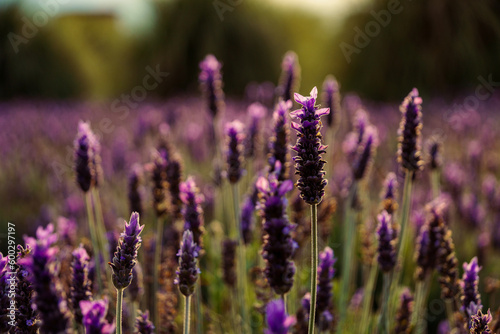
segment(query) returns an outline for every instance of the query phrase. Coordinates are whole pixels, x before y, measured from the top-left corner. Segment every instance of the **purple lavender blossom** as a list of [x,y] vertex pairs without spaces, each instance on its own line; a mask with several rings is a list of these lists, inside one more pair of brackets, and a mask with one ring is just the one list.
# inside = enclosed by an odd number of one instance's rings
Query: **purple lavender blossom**
[[33,251],[30,255],[20,259],[19,264],[27,269],[29,273],[29,279],[36,294],[35,303],[42,322],[39,330],[44,333],[52,333],[56,334],[64,332],[69,328],[70,322],[70,317],[60,282],[58,278],[58,266],[56,260],[57,248],[52,246],[57,240],[57,236],[54,232],[54,228],[51,223],[45,228],[39,227],[36,232],[36,238],[26,237],[25,242]]
[[252,235],[254,224],[254,213],[257,203],[253,201],[252,196],[246,196],[241,209],[240,219],[241,225],[241,235],[246,246],[252,241]]
[[332,300],[333,279],[335,271],[334,266],[336,259],[333,251],[330,247],[326,247],[323,252],[320,253],[319,258],[319,265],[317,269],[318,273],[317,299],[316,306],[316,313],[320,316],[315,318],[318,324],[320,331],[326,331],[332,326],[333,317],[330,312]]
[[355,180],[361,180],[367,172],[370,166],[373,159],[375,149],[378,144],[378,132],[374,126],[368,126],[365,131],[366,132],[362,141],[359,145],[353,163],[353,176]]
[[384,210],[378,217],[379,224],[377,229],[378,247],[378,262],[382,271],[385,272],[390,272],[394,267],[396,263],[397,257],[395,246],[396,242],[397,234],[393,229],[391,219],[392,221],[392,217]]
[[199,77],[200,84],[208,104],[208,109],[210,110],[213,117],[220,113],[224,107],[224,94],[222,88],[223,85],[221,72],[222,64],[217,60],[215,56],[208,54],[199,65],[201,71]]
[[96,185],[97,181],[97,172],[95,164],[95,159],[94,155],[96,151],[95,146],[98,145],[95,137],[88,123],[80,121],[78,125],[78,133],[74,143],[75,149],[75,166],[77,181],[82,191],[87,192],[90,188],[92,186]]
[[249,126],[247,132],[246,139],[247,137],[245,148],[245,158],[252,158],[255,156],[258,145],[258,136],[260,128],[260,124],[261,120],[266,116],[267,110],[264,106],[259,103],[253,103],[248,107],[247,112],[250,118]]
[[431,137],[429,140],[428,144],[429,156],[429,166],[431,170],[434,170],[440,168],[442,164],[441,152],[442,144],[440,140],[436,137]]
[[[17,284],[15,288],[15,292],[16,310],[15,314],[17,325],[12,329],[11,333],[20,334],[37,334],[40,324],[37,311],[34,309],[33,298],[33,293],[34,293],[32,285],[29,280],[29,273],[23,265],[20,265],[16,272]],[[25,249],[20,245],[17,246],[18,252],[17,258],[19,264],[21,259],[27,256],[31,252],[31,248],[27,245]],[[0,268],[2,268],[1,259],[0,261]]]
[[411,320],[413,309],[413,297],[409,289],[405,288],[401,294],[400,299],[400,305],[396,315],[396,325],[394,329],[394,334],[407,334],[411,333]]
[[166,165],[167,163],[164,157],[155,149],[152,153],[152,162],[150,166],[153,185],[153,206],[157,217],[161,217],[166,214],[168,208],[168,204],[166,200],[167,191],[168,185],[166,181]]
[[277,87],[277,96],[281,98],[285,101],[291,100],[293,92],[294,91],[298,90],[298,85],[300,77],[300,67],[296,53],[292,51],[288,51],[285,55],[282,62],[282,70],[279,87]]
[[421,108],[422,100],[419,96],[418,90],[415,87],[404,100],[400,108],[403,115],[398,133],[399,138],[398,149],[398,161],[404,169],[413,172],[420,170],[422,168],[421,153],[421,141],[422,117]]
[[188,176],[188,179],[180,185],[180,197],[184,205],[182,209],[182,215],[184,218],[184,230],[190,230],[193,234],[193,242],[197,245],[199,250],[203,248],[202,242],[202,238],[204,231],[204,221],[203,210],[201,206],[204,201],[204,197],[199,191],[193,178]]
[[269,303],[266,308],[266,319],[268,327],[264,332],[266,334],[288,334],[290,329],[295,323],[295,317],[286,315],[285,306],[283,300],[279,299],[278,300],[274,300]]
[[[286,212],[287,204],[286,193],[293,189],[293,183],[289,180],[280,183],[277,178],[276,174],[270,174],[268,179],[261,177],[258,180],[256,185],[261,194],[261,202],[260,206],[263,219],[264,242],[262,254],[266,262],[265,275],[270,285],[276,293],[281,295],[286,293],[292,288],[295,271],[295,266],[292,260],[291,260],[298,246],[291,236],[294,225],[290,223]],[[278,166],[276,170],[282,168]]]
[[141,263],[137,262],[132,271],[133,278],[130,285],[127,289],[125,293],[129,296],[131,302],[139,303],[144,293],[143,277],[143,273]]
[[278,178],[281,181],[288,179],[290,155],[289,148],[289,132],[287,116],[292,105],[292,101],[289,100],[285,102],[281,100],[277,105],[273,113],[273,134],[270,140],[269,154],[268,163],[270,167],[270,173],[274,173],[274,168],[277,161],[281,163],[282,168]]
[[193,294],[195,289],[195,285],[199,275],[201,272],[197,264],[197,259],[199,254],[198,247],[193,240],[193,233],[189,230],[185,230],[183,236],[181,246],[177,254],[179,258],[179,266],[176,272],[177,276],[174,283],[179,286],[179,289],[182,294],[187,297]]
[[143,211],[142,202],[142,198],[141,193],[139,188],[142,180],[142,171],[139,165],[134,165],[129,175],[128,182],[128,197],[130,212],[138,212],[139,216],[141,216]]
[[463,264],[464,273],[462,279],[461,285],[463,293],[461,299],[462,305],[461,310],[466,313],[469,317],[473,316],[475,312],[470,313],[469,307],[473,304],[479,311],[482,307],[481,301],[481,297],[478,290],[479,276],[478,274],[481,268],[478,264],[477,257],[475,257],[468,263]]
[[122,290],[128,287],[133,279],[132,270],[137,261],[137,252],[141,245],[142,239],[140,235],[145,226],[139,224],[139,214],[136,212],[132,212],[129,223],[125,223],[125,228],[120,237],[120,240],[115,252],[112,260],[109,264],[113,271],[112,278],[113,284],[117,290]]
[[72,268],[72,284],[70,294],[70,305],[75,316],[75,320],[78,324],[82,324],[82,313],[80,307],[80,301],[85,300],[92,300],[91,285],[88,274],[89,256],[81,244],[72,254],[73,255]]
[[154,334],[155,327],[153,324],[149,319],[149,311],[141,312],[139,310],[139,313],[136,319],[135,326],[135,333],[142,334]]
[[327,124],[329,128],[334,128],[338,126],[341,109],[341,105],[340,86],[335,77],[330,75],[325,78],[323,85],[322,102],[325,107],[330,109],[330,112],[327,116]]
[[113,323],[107,323],[106,318],[108,306],[108,301],[106,297],[102,300],[92,301],[84,301],[86,300],[80,302],[80,307],[83,317],[83,325],[85,329],[85,334],[111,334],[114,332],[115,326]]
[[320,117],[329,113],[329,109],[326,108],[320,109],[315,105],[317,96],[317,88],[315,87],[311,90],[310,97],[303,97],[302,95],[295,93],[295,98],[296,102],[303,106],[302,108],[291,112],[291,116],[299,120],[300,124],[292,122],[290,126],[298,132],[297,144],[291,148],[298,154],[294,157],[296,172],[299,176],[296,186],[300,191],[302,199],[307,203],[312,205],[320,203],[324,195],[324,189],[328,182],[324,177],[325,173],[323,167],[326,162],[321,159],[321,154],[326,153],[327,146],[321,144],[321,126]]
[[170,195],[170,200],[172,215],[177,219],[181,219],[181,213],[182,201],[180,197],[180,184],[182,179],[183,167],[181,158],[179,154],[172,152],[169,157],[164,157],[167,163],[166,170],[166,180],[168,183],[168,188]]
[[77,236],[77,225],[74,219],[68,219],[64,217],[60,216],[57,220],[57,232],[59,236],[59,239],[63,241],[64,243],[68,245],[72,245],[76,242]]
[[383,209],[391,215],[397,210],[398,206],[397,200],[397,196],[398,184],[396,175],[392,172],[388,173],[384,182],[384,186],[382,196],[383,205]]
[[6,333],[10,330],[11,326],[9,323],[11,321],[9,317],[10,311],[8,310],[10,307],[10,300],[8,297],[9,293],[8,292],[10,285],[8,281],[11,279],[11,275],[9,275],[8,264],[9,260],[7,256],[4,257],[1,252],[0,255],[0,309],[0,332]]
[[234,121],[227,124],[225,128],[227,139],[227,148],[226,152],[227,166],[227,175],[229,182],[233,184],[239,181],[243,173],[242,169],[243,159],[242,150],[243,152],[243,146],[242,144],[245,137],[244,131],[244,127],[242,123],[238,121]]
[[492,321],[492,317],[489,308],[487,312],[488,313],[484,314],[483,314],[481,310],[478,310],[477,313],[471,316],[470,333],[473,334],[491,334],[492,332],[488,325]]

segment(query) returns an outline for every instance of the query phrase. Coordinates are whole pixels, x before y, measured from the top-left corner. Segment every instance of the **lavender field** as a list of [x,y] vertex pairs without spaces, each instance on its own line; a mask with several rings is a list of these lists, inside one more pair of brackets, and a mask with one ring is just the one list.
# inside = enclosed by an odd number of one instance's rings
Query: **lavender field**
[[248,84],[244,99],[225,98],[222,63],[210,54],[199,61],[200,94],[130,103],[57,102],[21,100],[0,103],[1,146],[0,179],[2,238],[0,264],[0,333],[493,333],[500,332],[500,213],[499,98],[491,85],[480,85],[474,93],[457,98],[455,104],[419,95],[418,87],[401,91],[401,104],[372,102],[345,91],[331,74],[314,87],[300,87],[300,62],[293,51],[283,57],[279,83]]

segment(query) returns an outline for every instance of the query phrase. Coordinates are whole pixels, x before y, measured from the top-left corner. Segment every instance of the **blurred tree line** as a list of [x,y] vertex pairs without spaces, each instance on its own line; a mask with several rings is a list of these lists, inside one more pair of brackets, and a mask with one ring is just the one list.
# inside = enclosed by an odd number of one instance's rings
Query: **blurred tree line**
[[[197,93],[198,64],[208,52],[222,60],[226,94],[240,95],[249,81],[278,81],[281,58],[287,50],[296,50],[302,69],[301,93],[307,93],[313,85],[320,86],[325,76],[330,73],[336,75],[345,91],[355,91],[366,97],[377,99],[400,99],[411,87],[418,86],[425,95],[452,94],[478,85],[477,77],[492,74],[494,81],[500,81],[500,6],[498,1],[442,0],[375,0],[343,21],[338,31],[311,15],[295,10],[280,11],[263,1],[255,0],[157,0],[152,3],[157,16],[154,27],[147,35],[125,35],[117,28],[112,15],[61,15],[53,18],[25,43],[20,43],[18,53],[7,36],[11,33],[22,35],[24,14],[13,5],[0,12],[0,32],[4,38],[0,46],[0,99],[21,98],[114,98],[142,83],[148,65],[171,75],[150,96],[163,97],[178,93]],[[388,10],[398,2],[398,13]],[[382,10],[390,14],[385,20]],[[338,19],[332,12],[332,21]]]

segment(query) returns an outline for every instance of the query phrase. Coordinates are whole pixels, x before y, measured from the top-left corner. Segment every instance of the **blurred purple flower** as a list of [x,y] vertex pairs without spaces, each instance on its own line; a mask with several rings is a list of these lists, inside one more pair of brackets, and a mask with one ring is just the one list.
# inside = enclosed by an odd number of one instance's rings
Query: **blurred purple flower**
[[330,112],[327,116],[327,124],[329,128],[334,128],[339,125],[339,121],[341,110],[341,105],[340,86],[334,76],[329,75],[325,79],[323,85],[322,102],[325,107],[330,109]]
[[224,94],[222,88],[223,85],[221,71],[222,65],[213,55],[209,54],[204,59],[199,65],[201,71],[199,75],[199,79],[201,86],[201,88],[207,100],[208,108],[210,110],[213,117],[220,113],[224,107]]
[[259,146],[258,139],[260,128],[260,123],[262,119],[266,116],[267,110],[264,106],[259,103],[253,103],[247,108],[247,112],[250,119],[249,126],[247,130],[245,150],[245,158],[252,158],[256,155],[256,151]]
[[421,108],[422,100],[419,96],[418,90],[415,87],[404,100],[400,108],[403,115],[398,133],[399,138],[398,151],[398,161],[404,169],[413,172],[420,170],[422,168],[421,153],[421,143],[422,117]]
[[282,70],[279,87],[278,85],[277,90],[277,96],[285,101],[291,100],[294,91],[298,91],[298,87],[300,78],[300,67],[296,53],[292,51],[288,51],[285,55],[281,64]]
[[149,311],[141,312],[139,310],[139,313],[136,319],[135,325],[136,333],[141,334],[154,334],[155,327],[151,321],[149,319]]
[[177,254],[179,258],[179,266],[176,272],[177,276],[174,283],[179,286],[180,292],[185,296],[189,296],[193,294],[195,289],[195,285],[199,275],[201,272],[197,265],[198,251],[198,247],[193,240],[193,233],[189,230],[185,230],[183,236],[181,246]]
[[85,334],[113,334],[115,327],[114,323],[107,323],[106,318],[108,307],[108,301],[106,296],[104,299],[95,301],[87,301],[85,300],[80,302],[80,307],[83,317],[83,325],[85,329]]
[[266,308],[266,319],[268,327],[264,332],[266,334],[288,334],[290,329],[295,323],[295,317],[286,315],[285,306],[283,300],[279,299],[278,300],[274,300],[269,303]]
[[243,159],[242,150],[243,152],[243,140],[245,139],[244,128],[243,124],[238,121],[234,121],[227,124],[225,128],[225,132],[227,137],[227,147],[226,151],[227,167],[227,175],[229,182],[233,184],[239,181],[243,173],[242,169]]
[[72,283],[69,301],[75,317],[75,321],[79,324],[82,324],[82,313],[80,307],[80,301],[85,300],[92,300],[91,285],[88,269],[89,265],[89,256],[81,244],[72,254],[73,255],[72,268]]
[[461,299],[462,305],[461,310],[466,313],[469,317],[473,316],[476,312],[471,313],[469,308],[471,305],[480,310],[482,308],[481,299],[478,288],[479,278],[478,272],[482,269],[478,264],[477,256],[475,257],[468,263],[463,264],[464,273],[462,279],[461,285],[463,293]]
[[384,210],[378,217],[379,224],[377,229],[378,247],[378,262],[382,271],[387,272],[391,271],[394,267],[396,263],[397,258],[396,249],[396,245],[397,231],[393,231],[392,221],[392,217]]
[[202,250],[202,236],[204,232],[204,219],[202,205],[204,201],[204,197],[199,191],[193,178],[188,176],[188,179],[180,185],[180,197],[183,203],[182,214],[184,221],[184,230],[190,230],[193,234],[193,242],[198,246],[198,250]]
[[274,172],[276,162],[279,161],[282,167],[278,178],[281,182],[289,177],[289,164],[290,159],[289,144],[289,139],[290,135],[288,125],[288,116],[287,116],[292,105],[292,101],[280,101],[277,105],[273,113],[273,133],[271,138],[270,138],[268,163],[270,167],[270,173]]

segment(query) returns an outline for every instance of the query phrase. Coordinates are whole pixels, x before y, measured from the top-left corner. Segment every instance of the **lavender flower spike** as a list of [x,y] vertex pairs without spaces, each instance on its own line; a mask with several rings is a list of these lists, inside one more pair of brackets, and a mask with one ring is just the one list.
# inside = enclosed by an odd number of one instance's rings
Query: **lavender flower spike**
[[74,143],[75,149],[75,166],[77,181],[82,191],[87,192],[91,186],[96,185],[97,179],[97,173],[94,154],[96,153],[96,145],[98,145],[97,141],[88,123],[80,121],[78,125],[78,133]]
[[243,131],[244,127],[242,123],[238,121],[234,121],[226,125],[225,131],[227,136],[227,149],[226,153],[227,163],[227,175],[229,182],[233,184],[238,182],[243,174],[242,172],[243,154],[242,156],[243,146],[242,144],[245,137],[245,135]]
[[[295,271],[295,267],[292,258],[298,246],[291,236],[294,226],[290,223],[286,213],[287,201],[285,194],[294,188],[292,183],[289,179],[279,184],[276,174],[271,174],[268,179],[260,177],[257,182],[257,186],[261,194],[261,210],[263,218],[264,243],[262,253],[263,257],[266,262],[265,275],[270,285],[276,293],[282,295],[286,293],[292,288]],[[282,167],[276,166],[277,171]]]
[[89,256],[82,244],[71,254],[73,255],[72,270],[72,284],[70,294],[70,304],[75,316],[75,321],[80,324],[82,324],[82,315],[80,307],[80,301],[85,300],[92,300],[91,287],[91,283],[89,279],[88,267],[89,265]]
[[114,324],[107,323],[106,318],[108,306],[108,301],[106,297],[102,300],[92,301],[80,301],[80,307],[83,317],[83,325],[85,329],[85,334],[112,334],[115,328]]
[[396,175],[391,171],[387,176],[384,183],[384,188],[382,196],[383,204],[383,209],[387,211],[391,216],[397,210],[398,206],[397,200],[397,196],[398,184]]
[[330,247],[326,247],[323,252],[320,253],[319,258],[318,274],[317,301],[316,314],[321,315],[315,319],[319,326],[320,331],[327,331],[330,327],[333,321],[333,317],[330,312],[332,300],[333,279],[335,271],[334,266],[336,259],[333,251]]
[[202,247],[202,236],[204,232],[204,227],[203,210],[201,206],[204,200],[204,196],[200,194],[193,177],[188,177],[188,179],[180,185],[180,197],[184,205],[182,209],[182,214],[184,218],[184,230],[190,230],[193,234],[193,242],[197,244],[200,250]]
[[488,325],[492,320],[492,318],[489,308],[487,312],[488,313],[484,314],[483,314],[481,310],[478,310],[476,314],[472,315],[471,319],[470,332],[472,334],[491,334],[492,332]]
[[368,126],[366,129],[365,137],[363,141],[359,144],[355,157],[353,164],[353,176],[355,180],[360,180],[366,175],[369,168],[373,159],[375,149],[378,144],[378,132],[374,126]]
[[400,305],[399,309],[396,315],[396,325],[394,329],[394,334],[407,334],[411,333],[411,323],[410,323],[413,310],[413,297],[410,292],[409,288],[405,288],[401,294],[401,298]]
[[323,84],[322,102],[324,106],[330,109],[330,114],[327,115],[327,124],[329,128],[335,128],[338,124],[341,111],[341,98],[339,90],[340,89],[339,84],[334,76],[328,75]]
[[145,311],[144,313],[139,312],[139,313],[136,319],[135,328],[136,329],[135,333],[142,334],[154,334],[154,332],[155,328],[153,324],[149,319],[149,311]]
[[133,212],[130,218],[130,222],[126,223],[124,232],[121,234],[119,243],[117,247],[112,260],[109,264],[111,267],[113,272],[112,277],[112,282],[117,290],[122,290],[128,287],[132,280],[132,270],[137,261],[137,252],[140,247],[142,240],[140,236],[144,226],[139,224],[139,215],[137,212]]
[[129,175],[128,184],[128,193],[129,207],[131,212],[137,212],[141,217],[143,209],[141,192],[139,188],[142,180],[142,171],[139,165],[134,165]]
[[273,114],[273,134],[270,139],[269,156],[268,161],[270,168],[270,173],[274,172],[275,164],[278,160],[281,164],[281,171],[278,178],[281,181],[288,179],[290,155],[289,148],[289,132],[287,116],[292,105],[292,101],[289,100],[285,102],[280,100]]
[[274,300],[269,303],[266,308],[266,319],[268,327],[264,332],[264,334],[288,334],[290,329],[295,323],[295,317],[286,315],[285,306],[283,300],[279,299],[278,300]]
[[217,60],[215,56],[209,54],[205,58],[199,65],[201,70],[199,77],[199,82],[200,80],[202,90],[207,100],[209,109],[214,118],[224,107],[224,94],[222,88],[223,85],[221,71],[222,64]]
[[0,333],[6,333],[10,330],[11,326],[9,323],[11,321],[9,317],[11,312],[9,310],[10,306],[10,300],[8,297],[8,291],[11,284],[8,284],[8,280],[12,279],[11,275],[9,275],[8,265],[9,260],[7,256],[4,257],[0,252],[0,293],[1,291],[0,300]]
[[421,169],[423,164],[421,160],[421,142],[422,116],[421,109],[422,99],[418,96],[418,91],[415,87],[404,100],[400,108],[403,115],[398,133],[399,137],[398,152],[398,161],[406,171],[415,172]]
[[180,291],[184,296],[188,297],[194,293],[196,282],[200,273],[197,263],[198,254],[198,247],[193,240],[193,233],[189,230],[184,231],[184,232],[180,250],[177,254],[179,258],[179,266],[176,272],[177,276],[174,283],[178,285]]
[[25,238],[26,244],[33,249],[32,253],[21,259],[18,263],[29,271],[29,279],[36,294],[35,303],[42,322],[39,330],[44,333],[64,333],[69,327],[70,317],[61,284],[58,279],[58,268],[55,257],[58,251],[57,247],[51,247],[57,240],[57,236],[54,232],[53,224],[49,224],[46,229],[39,227],[36,232],[36,239],[29,237]]
[[395,250],[396,244],[397,232],[393,230],[391,221],[392,219],[390,215],[384,210],[378,217],[379,225],[377,229],[377,237],[379,242],[378,247],[378,262],[382,271],[385,272],[390,272],[394,267],[396,263],[397,258],[396,249]]
[[247,140],[245,150],[245,158],[253,158],[256,154],[256,152],[258,145],[259,126],[262,119],[266,116],[267,110],[264,106],[257,102],[251,104],[247,109],[250,119],[247,135]]
[[315,106],[317,95],[317,88],[313,87],[309,97],[304,97],[299,94],[295,93],[295,101],[303,107],[290,113],[292,117],[299,120],[300,124],[292,122],[291,127],[298,132],[297,144],[291,148],[297,152],[297,156],[294,157],[296,172],[299,176],[296,185],[300,191],[302,199],[307,203],[312,205],[320,203],[324,195],[324,189],[328,182],[324,177],[325,173],[322,168],[326,162],[321,159],[321,154],[326,153],[327,146],[321,145],[321,116],[330,114],[328,108],[319,109]]
[[282,71],[280,79],[280,83],[277,89],[277,95],[285,101],[291,100],[292,96],[294,90],[298,90],[298,82],[300,78],[300,67],[296,53],[292,51],[288,51],[285,55],[282,62]]
[[[40,321],[38,319],[38,314],[33,305],[33,293],[34,295],[33,287],[29,280],[29,273],[23,265],[20,265],[17,270],[16,274],[17,280],[17,284],[15,290],[16,294],[15,298],[17,310],[16,311],[16,320],[17,324],[10,333],[17,334],[36,334],[40,325]],[[30,254],[32,250],[28,245],[25,249],[20,245],[17,246],[18,252],[18,262]],[[0,268],[2,268],[2,264],[0,259]]]
[[476,313],[474,311],[471,315],[469,308],[473,302],[475,308],[480,310],[482,307],[481,301],[481,297],[478,290],[479,276],[478,274],[481,268],[479,267],[477,257],[474,257],[470,263],[463,263],[464,272],[461,283],[463,294],[461,298],[462,304],[462,311],[466,312],[470,318],[472,316]]

